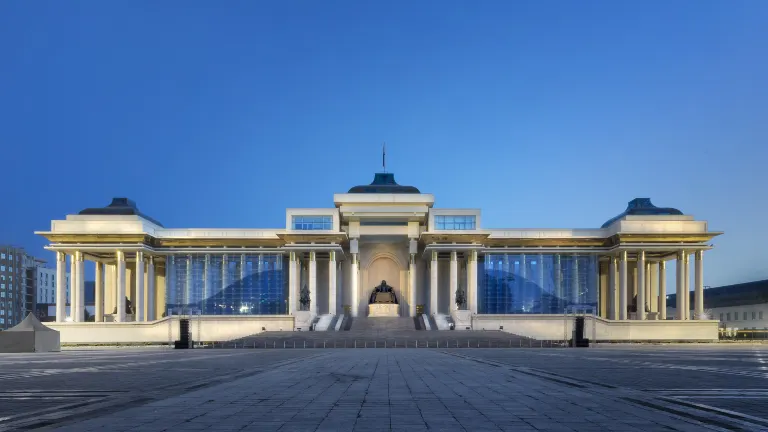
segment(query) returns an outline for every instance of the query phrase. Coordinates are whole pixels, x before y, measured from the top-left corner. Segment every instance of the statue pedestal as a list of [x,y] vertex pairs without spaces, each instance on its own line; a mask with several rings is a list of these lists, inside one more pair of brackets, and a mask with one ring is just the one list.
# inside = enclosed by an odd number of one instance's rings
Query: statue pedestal
[[399,317],[398,309],[400,305],[396,304],[369,304],[368,309],[368,317]]

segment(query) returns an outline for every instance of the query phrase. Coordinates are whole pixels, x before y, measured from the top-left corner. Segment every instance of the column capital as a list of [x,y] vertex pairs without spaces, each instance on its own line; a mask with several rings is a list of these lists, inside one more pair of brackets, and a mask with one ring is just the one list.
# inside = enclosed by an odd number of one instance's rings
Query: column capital
[[477,250],[471,250],[470,253],[470,260],[473,261],[477,261],[478,257],[478,253]]
[[455,251],[451,251],[451,261],[456,261],[457,259],[457,251],[453,250]]
[[116,260],[119,261],[124,261],[125,259],[125,255],[123,251],[121,250],[117,250],[116,253]]
[[296,261],[297,259],[297,255],[295,251],[290,251],[289,254],[289,260],[292,261]]
[[137,262],[144,259],[143,258],[144,254],[143,251],[140,250],[136,251],[136,256]]
[[608,258],[610,258],[610,262],[614,265],[617,265],[620,257],[613,255]]
[[314,251],[310,251],[309,254],[309,260],[312,261],[316,261],[316,252]]
[[76,250],[74,255],[76,260],[77,261],[82,262],[84,261],[84,257],[82,253],[83,252],[77,251]]
[[625,250],[621,251],[620,251],[619,255],[619,259],[622,261],[627,261],[627,251]]
[[438,252],[436,251],[432,251],[432,261],[437,261],[438,259]]
[[56,251],[57,261],[64,262],[66,259],[66,255],[65,253],[61,251]]
[[703,255],[704,251],[703,250],[699,250],[695,252],[695,259],[700,261],[703,259]]
[[330,257],[330,261],[335,261],[336,259],[336,252],[334,251],[330,251],[329,253]]
[[665,269],[666,267],[666,261],[662,260],[660,261],[659,262],[659,268],[661,269]]
[[640,260],[640,259],[645,260],[645,251],[643,250],[639,250],[637,253],[637,259]]
[[150,255],[147,258],[147,264],[150,265],[154,265],[154,256]]

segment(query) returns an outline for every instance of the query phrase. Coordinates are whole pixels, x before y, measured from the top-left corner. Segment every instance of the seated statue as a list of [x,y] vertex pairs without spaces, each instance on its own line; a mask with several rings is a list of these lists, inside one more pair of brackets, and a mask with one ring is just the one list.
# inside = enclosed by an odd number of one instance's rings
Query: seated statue
[[375,287],[369,299],[369,304],[383,303],[386,304],[398,304],[398,302],[393,288],[387,284],[385,280],[383,280],[379,286]]

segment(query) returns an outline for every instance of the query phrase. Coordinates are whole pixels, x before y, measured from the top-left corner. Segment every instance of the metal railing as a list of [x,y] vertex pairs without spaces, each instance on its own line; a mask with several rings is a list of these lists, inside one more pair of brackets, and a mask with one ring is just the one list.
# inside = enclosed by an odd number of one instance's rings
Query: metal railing
[[340,340],[336,339],[330,340],[308,340],[264,339],[263,340],[225,341],[215,341],[199,343],[199,348],[218,349],[321,349],[325,348],[350,349],[383,348],[393,349],[398,348],[429,348],[452,349],[483,348],[562,348],[568,345],[560,340],[511,339],[507,340],[457,339],[445,339],[441,340],[429,339],[404,339],[372,340],[346,339]]

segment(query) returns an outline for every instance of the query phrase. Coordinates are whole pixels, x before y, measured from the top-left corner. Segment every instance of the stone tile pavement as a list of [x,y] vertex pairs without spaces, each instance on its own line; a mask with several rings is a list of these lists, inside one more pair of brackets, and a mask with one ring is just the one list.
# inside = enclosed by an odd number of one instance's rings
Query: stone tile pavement
[[[66,431],[146,431],[185,430],[332,431],[425,430],[450,431],[473,430],[556,431],[655,431],[768,430],[768,420],[698,408],[655,393],[636,388],[607,385],[529,366],[546,363],[546,355],[558,353],[566,356],[562,361],[566,366],[570,355],[571,362],[584,366],[590,363],[589,356],[613,356],[597,350],[489,350],[484,350],[361,349],[357,350],[307,350],[321,356],[274,364],[260,373],[184,392],[91,418],[74,419],[55,430]],[[648,371],[638,367],[622,373],[641,377]],[[591,361],[600,368],[608,362]]]

